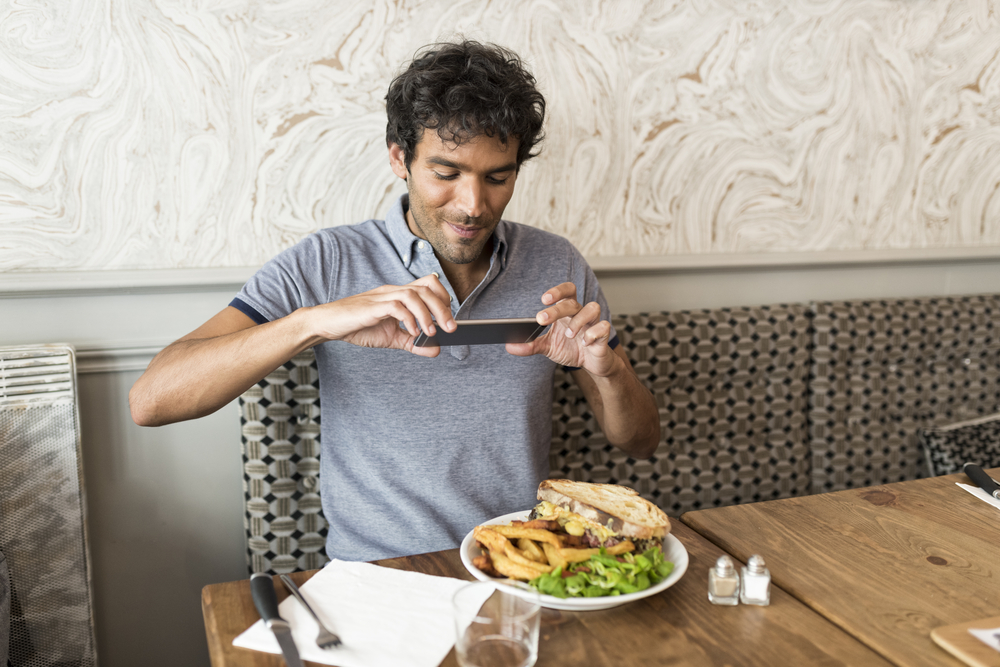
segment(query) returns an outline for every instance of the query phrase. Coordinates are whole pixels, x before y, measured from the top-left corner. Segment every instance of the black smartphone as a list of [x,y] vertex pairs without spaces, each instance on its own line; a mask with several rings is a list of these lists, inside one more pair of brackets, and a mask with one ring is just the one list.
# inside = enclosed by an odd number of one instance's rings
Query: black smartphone
[[526,343],[535,340],[547,326],[539,324],[534,318],[508,318],[503,319],[469,320],[456,320],[457,328],[454,332],[450,333],[437,326],[437,332],[433,337],[421,332],[413,345],[420,347],[442,346],[503,344],[510,343]]

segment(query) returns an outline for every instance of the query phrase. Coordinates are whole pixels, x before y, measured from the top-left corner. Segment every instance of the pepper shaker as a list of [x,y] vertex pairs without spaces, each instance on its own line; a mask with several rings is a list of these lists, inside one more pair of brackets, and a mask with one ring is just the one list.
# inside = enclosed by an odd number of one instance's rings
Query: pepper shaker
[[749,559],[746,566],[742,567],[742,585],[740,593],[741,603],[762,606],[769,605],[770,574],[761,555],[754,554]]
[[724,605],[737,605],[739,601],[740,589],[740,583],[739,576],[730,557],[726,555],[721,555],[714,566],[709,572],[708,597],[713,604]]

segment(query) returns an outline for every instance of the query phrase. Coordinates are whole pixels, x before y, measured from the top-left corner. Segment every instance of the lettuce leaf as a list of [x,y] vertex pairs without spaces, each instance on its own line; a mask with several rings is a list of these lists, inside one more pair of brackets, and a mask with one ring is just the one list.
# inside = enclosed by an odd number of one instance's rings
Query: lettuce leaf
[[561,567],[533,579],[528,583],[541,593],[560,598],[614,596],[642,591],[666,579],[673,570],[673,563],[666,561],[660,548],[652,548],[639,555],[627,553],[619,557],[608,556],[603,548],[600,553],[583,562],[570,565],[565,576]]

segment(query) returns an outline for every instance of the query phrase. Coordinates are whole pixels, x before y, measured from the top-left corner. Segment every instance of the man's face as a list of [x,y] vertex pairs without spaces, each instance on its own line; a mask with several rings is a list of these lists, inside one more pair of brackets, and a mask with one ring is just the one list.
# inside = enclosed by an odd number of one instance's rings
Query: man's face
[[409,199],[408,224],[414,235],[429,241],[442,262],[467,265],[480,257],[513,193],[517,174],[516,167],[517,139],[510,139],[505,147],[499,139],[481,135],[457,145],[442,141],[435,130],[427,130],[417,145],[414,158],[407,172],[402,151],[395,143],[390,148],[390,162],[396,175],[407,180]]

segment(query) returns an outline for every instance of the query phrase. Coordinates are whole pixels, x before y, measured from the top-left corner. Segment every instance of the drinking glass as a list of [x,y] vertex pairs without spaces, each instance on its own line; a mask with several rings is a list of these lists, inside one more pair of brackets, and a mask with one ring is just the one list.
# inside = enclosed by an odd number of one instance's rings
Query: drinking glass
[[[459,589],[453,597],[456,627],[456,653],[460,667],[531,667],[536,663],[541,610],[539,595],[532,589],[527,589],[517,595],[504,591],[491,582],[476,582]],[[466,624],[469,615],[475,613],[470,623]]]

